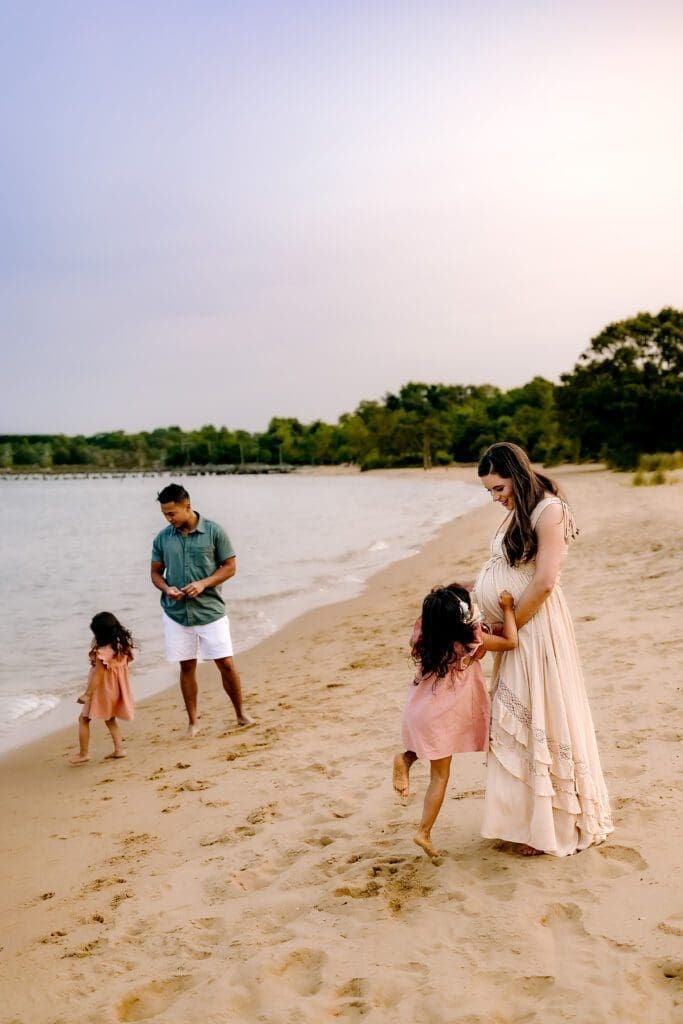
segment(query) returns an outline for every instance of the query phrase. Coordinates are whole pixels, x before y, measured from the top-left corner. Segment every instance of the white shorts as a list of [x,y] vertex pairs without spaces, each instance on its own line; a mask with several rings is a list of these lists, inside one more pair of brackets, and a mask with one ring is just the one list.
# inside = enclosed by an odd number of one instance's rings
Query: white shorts
[[166,660],[170,662],[188,661],[197,659],[205,661],[232,657],[233,651],[228,616],[204,625],[186,626],[179,624],[164,613],[162,614],[166,652]]

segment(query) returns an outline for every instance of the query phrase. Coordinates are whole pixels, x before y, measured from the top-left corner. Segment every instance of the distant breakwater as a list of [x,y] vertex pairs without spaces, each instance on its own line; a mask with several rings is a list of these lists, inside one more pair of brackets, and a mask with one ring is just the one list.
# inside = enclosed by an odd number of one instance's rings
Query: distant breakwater
[[72,469],[67,467],[56,469],[6,470],[0,474],[1,480],[26,479],[52,479],[59,480],[66,479],[155,477],[162,476],[247,475],[272,474],[284,474],[293,472],[298,468],[287,464],[276,464],[243,463],[245,464],[210,464],[199,466],[186,466],[154,468],[117,469],[89,468],[81,467]]

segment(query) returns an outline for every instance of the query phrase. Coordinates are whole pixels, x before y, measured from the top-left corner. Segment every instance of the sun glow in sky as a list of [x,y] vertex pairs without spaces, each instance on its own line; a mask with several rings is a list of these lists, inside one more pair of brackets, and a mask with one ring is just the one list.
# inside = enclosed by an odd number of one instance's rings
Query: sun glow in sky
[[231,2],[29,0],[0,6],[0,120],[4,151],[0,167],[0,292],[3,348],[0,432],[81,432],[211,423],[260,431],[274,414],[333,421],[364,398],[378,398],[409,380],[517,386],[538,374],[557,380],[607,323],[667,305],[683,306],[683,5],[677,2],[457,2],[378,0]]

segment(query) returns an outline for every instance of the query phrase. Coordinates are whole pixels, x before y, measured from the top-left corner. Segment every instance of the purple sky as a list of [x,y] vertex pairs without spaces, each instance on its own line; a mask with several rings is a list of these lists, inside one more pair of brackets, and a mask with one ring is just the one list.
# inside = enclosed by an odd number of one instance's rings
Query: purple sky
[[3,352],[0,432],[78,432],[212,424],[260,430],[274,414],[332,421],[364,398],[378,398],[409,380],[516,386],[538,374],[557,380],[607,323],[667,305],[683,307],[683,5],[677,2],[412,2],[184,2],[27,0],[0,6],[0,233],[0,293]]

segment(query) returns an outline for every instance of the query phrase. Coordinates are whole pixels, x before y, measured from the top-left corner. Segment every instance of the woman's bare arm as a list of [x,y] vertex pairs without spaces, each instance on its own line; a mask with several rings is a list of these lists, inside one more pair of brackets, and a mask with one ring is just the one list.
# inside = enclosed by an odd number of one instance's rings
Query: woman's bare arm
[[566,551],[563,509],[556,504],[551,504],[541,513],[535,528],[538,546],[536,557],[536,568],[533,578],[518,600],[515,610],[517,627],[520,628],[528,622],[548,598],[554,588]]

